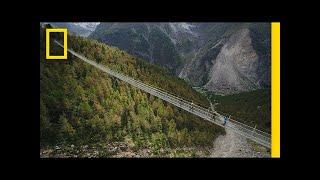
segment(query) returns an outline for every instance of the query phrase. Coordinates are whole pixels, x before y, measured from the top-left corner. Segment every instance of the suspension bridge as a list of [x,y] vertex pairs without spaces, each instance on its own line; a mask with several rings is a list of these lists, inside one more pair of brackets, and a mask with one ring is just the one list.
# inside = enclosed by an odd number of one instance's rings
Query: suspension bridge
[[[159,98],[195,115],[213,123],[224,128],[229,129],[240,135],[241,135],[255,142],[268,148],[270,148],[271,140],[271,136],[267,133],[242,123],[230,118],[224,116],[213,110],[211,105],[211,111],[210,108],[205,108],[195,104],[194,103],[183,99],[165,91],[157,87],[152,86],[115,71],[96,62],[87,58],[79,53],[76,52],[71,49],[68,49],[68,52],[82,60],[87,63],[99,69],[104,72],[125,82],[139,89]],[[62,44],[55,40],[54,42],[58,45],[63,48]]]

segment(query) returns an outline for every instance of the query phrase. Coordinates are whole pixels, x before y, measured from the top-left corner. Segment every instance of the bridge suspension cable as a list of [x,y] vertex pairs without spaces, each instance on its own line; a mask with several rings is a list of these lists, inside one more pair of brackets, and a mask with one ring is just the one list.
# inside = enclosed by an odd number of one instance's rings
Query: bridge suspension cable
[[[171,94],[157,87],[152,86],[130,77],[122,74],[95,62],[76,52],[71,49],[68,49],[68,53],[69,52],[80,59],[89,64],[103,71],[104,72],[125,82],[152,95],[157,97],[197,116],[216,124],[224,128],[233,130],[234,132],[247,138],[253,141],[266,147],[270,148],[271,141],[270,139],[271,135],[267,133],[242,123],[224,116],[215,111],[210,111],[210,109],[202,107],[193,103]],[[56,44],[63,48],[62,44],[55,40]]]

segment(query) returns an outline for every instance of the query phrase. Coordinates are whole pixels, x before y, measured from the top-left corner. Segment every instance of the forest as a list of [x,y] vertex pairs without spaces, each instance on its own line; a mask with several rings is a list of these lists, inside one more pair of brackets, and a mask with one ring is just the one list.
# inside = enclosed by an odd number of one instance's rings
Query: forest
[[[79,146],[85,145],[102,147],[106,143],[124,142],[136,151],[143,148],[150,149],[152,156],[165,156],[170,153],[170,149],[177,148],[191,147],[204,148],[212,146],[213,140],[219,135],[225,133],[223,129],[215,125],[178,108],[106,74],[69,54],[67,60],[45,60],[45,30],[40,26],[40,148]],[[155,86],[202,106],[209,107],[208,100],[198,92],[194,90],[183,80],[173,76],[165,69],[151,64],[144,60],[131,55],[117,48],[89,39],[68,35],[68,47],[82,54],[86,57],[110,68],[151,85]],[[60,47],[52,44],[52,54],[61,51]],[[97,156],[102,157],[112,156],[107,152],[102,152]],[[54,37],[59,39],[59,35]]]

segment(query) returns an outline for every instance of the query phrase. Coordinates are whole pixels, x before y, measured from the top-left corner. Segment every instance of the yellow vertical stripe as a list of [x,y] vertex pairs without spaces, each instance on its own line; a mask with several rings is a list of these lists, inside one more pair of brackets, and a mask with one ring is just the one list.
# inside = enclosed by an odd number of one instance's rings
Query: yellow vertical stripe
[[50,33],[46,28],[46,59],[49,59],[50,53]]
[[271,76],[271,90],[272,88],[271,95],[272,96],[271,103],[272,112],[271,133],[271,157],[276,158],[280,158],[280,22],[273,22],[271,25],[271,59],[272,57],[271,64],[271,69],[272,67]]
[[66,29],[62,32],[64,32],[64,56],[66,60],[67,58],[68,51],[67,40],[67,29]]

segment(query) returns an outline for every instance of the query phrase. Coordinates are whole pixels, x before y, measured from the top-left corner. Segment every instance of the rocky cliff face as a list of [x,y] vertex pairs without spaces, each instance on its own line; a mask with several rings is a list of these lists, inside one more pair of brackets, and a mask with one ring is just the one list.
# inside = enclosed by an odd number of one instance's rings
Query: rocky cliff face
[[242,91],[246,91],[252,89],[261,88],[260,78],[257,73],[258,64],[259,58],[252,45],[252,41],[249,29],[245,28],[240,30],[231,36],[230,37],[221,48],[219,53],[215,59],[212,59],[213,66],[210,67],[208,82],[204,86],[206,89],[217,92],[225,93],[229,93]]
[[182,69],[179,74],[179,77],[184,79],[188,82],[194,86],[203,86],[207,81],[208,83],[208,76],[211,68],[215,62],[215,59],[219,53],[221,48],[223,45],[224,40],[219,40],[213,47],[200,49],[199,50],[192,53],[191,56]]
[[187,81],[194,86],[201,86],[210,91],[226,94],[248,91],[255,89],[258,89],[270,86],[270,70],[271,66],[270,61],[270,26],[267,24],[248,24],[240,26],[236,25],[225,28],[223,35],[219,38],[215,38],[215,43],[210,44],[210,41],[205,42],[204,47],[197,52],[185,65],[178,76]]

